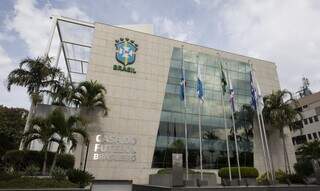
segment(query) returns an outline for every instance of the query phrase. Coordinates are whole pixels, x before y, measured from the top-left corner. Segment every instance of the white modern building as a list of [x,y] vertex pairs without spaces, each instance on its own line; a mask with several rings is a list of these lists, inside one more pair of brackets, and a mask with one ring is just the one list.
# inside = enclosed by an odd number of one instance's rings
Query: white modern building
[[[58,67],[65,68],[71,81],[76,82],[80,80],[96,80],[103,84],[107,90],[106,103],[110,110],[108,116],[89,116],[94,118],[88,127],[90,142],[85,170],[92,172],[97,179],[120,180],[131,180],[135,183],[146,184],[151,173],[155,173],[158,169],[171,167],[171,154],[175,148],[175,143],[179,140],[185,144],[184,119],[187,121],[189,158],[188,168],[199,170],[199,128],[198,124],[199,114],[196,92],[197,69],[200,64],[204,90],[204,101],[201,107],[201,126],[203,135],[202,148],[204,170],[216,172],[220,167],[227,167],[226,152],[226,142],[221,94],[220,69],[221,62],[224,70],[232,83],[235,93],[237,108],[245,104],[250,104],[250,71],[254,70],[263,95],[267,95],[280,88],[276,67],[275,63],[202,46],[179,41],[150,34],[154,31],[149,27],[140,26],[138,31],[134,28],[125,26],[121,27],[113,26],[101,23],[89,23],[55,16],[54,21],[55,31],[59,34]],[[250,135],[246,134],[238,127],[240,158],[240,166],[255,166],[261,173],[265,172],[264,161],[258,127],[254,125]],[[274,169],[284,169],[284,162],[280,136],[278,131],[267,127],[267,135]],[[186,89],[187,109],[184,113],[184,103],[179,99],[182,62],[186,75]],[[285,132],[291,166],[295,163],[295,155],[289,128]],[[228,135],[232,126],[228,94],[223,99],[226,107]],[[75,152],[77,167],[85,165],[83,152],[87,149],[79,147]],[[229,135],[231,162],[231,166],[236,166],[235,149],[233,140]],[[63,25],[73,25],[86,29],[76,30],[67,37],[70,28]],[[143,27],[149,31],[144,32]]]

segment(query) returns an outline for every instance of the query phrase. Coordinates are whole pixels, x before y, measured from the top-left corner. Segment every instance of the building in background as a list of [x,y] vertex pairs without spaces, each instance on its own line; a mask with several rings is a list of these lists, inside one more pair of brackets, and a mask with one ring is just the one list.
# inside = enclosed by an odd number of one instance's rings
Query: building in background
[[295,122],[295,124],[291,126],[292,137],[292,141],[294,145],[296,150],[300,147],[302,143],[311,142],[316,140],[320,141],[320,124],[319,120],[320,116],[320,92],[316,93],[307,95],[302,97],[298,99],[298,101],[301,107],[297,108],[296,109],[300,111],[302,113],[303,119],[299,121]]
[[[103,84],[107,90],[106,103],[110,110],[107,117],[92,116],[95,120],[87,127],[90,138],[86,168],[98,179],[121,180],[133,180],[134,183],[147,184],[150,174],[161,168],[171,167],[171,153],[176,150],[184,152],[181,143],[185,144],[184,135],[184,115],[187,119],[189,158],[189,167],[198,171],[200,162],[199,152],[198,99],[196,93],[197,69],[200,65],[204,92],[204,101],[201,108],[201,118],[203,137],[203,167],[205,171],[217,172],[220,167],[227,167],[226,152],[226,143],[222,103],[221,98],[220,63],[222,63],[225,72],[233,85],[236,108],[240,108],[245,104],[250,104],[250,71],[254,70],[263,95],[267,95],[280,88],[275,64],[271,62],[162,37],[150,34],[152,28],[140,26],[139,31],[98,23],[89,23],[61,17],[55,17],[53,28],[59,35],[58,49],[52,48],[50,52],[57,49],[59,54],[49,53],[56,57],[58,67],[64,69],[72,82],[76,83],[82,80],[96,80]],[[252,127],[250,135],[243,129],[238,129],[240,160],[241,166],[255,166],[261,173],[265,172],[263,155],[257,126]],[[270,127],[267,130],[270,151],[274,169],[284,169],[283,153],[279,131]],[[295,162],[295,155],[289,128],[285,129],[288,154],[292,166]],[[184,105],[179,95],[182,72],[181,67],[185,70],[186,90],[185,94],[187,107],[185,116]],[[76,167],[84,168],[84,148],[78,147],[74,154],[76,158]],[[231,113],[228,94],[223,99],[226,107],[228,134],[232,128]],[[232,167],[236,165],[234,140],[229,136]],[[86,28],[70,31],[70,25]],[[143,27],[149,30],[143,32]]]

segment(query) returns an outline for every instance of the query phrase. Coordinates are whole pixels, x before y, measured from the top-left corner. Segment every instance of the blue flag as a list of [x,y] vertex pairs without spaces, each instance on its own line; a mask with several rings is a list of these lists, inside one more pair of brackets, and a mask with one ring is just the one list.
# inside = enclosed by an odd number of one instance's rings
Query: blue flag
[[256,106],[257,106],[256,101],[257,100],[256,89],[254,85],[252,72],[250,72],[250,79],[251,95],[251,105],[255,110],[257,109]]
[[196,91],[197,89],[197,94],[198,98],[202,100],[203,102],[204,100],[204,96],[203,85],[201,77],[199,65],[198,64],[198,69],[197,82]]
[[180,97],[181,101],[184,101],[185,99],[185,85],[186,87],[185,75],[183,69],[181,69],[181,74],[180,89]]

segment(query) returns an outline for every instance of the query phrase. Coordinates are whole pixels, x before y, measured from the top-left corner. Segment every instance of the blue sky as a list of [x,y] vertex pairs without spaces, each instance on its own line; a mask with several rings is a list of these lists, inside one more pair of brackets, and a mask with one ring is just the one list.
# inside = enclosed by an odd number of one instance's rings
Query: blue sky
[[256,0],[120,0],[38,0],[0,0],[0,104],[28,108],[29,104],[29,99],[23,88],[14,87],[10,93],[5,90],[5,80],[9,72],[16,67],[19,61],[27,56],[34,57],[43,54],[48,39],[50,24],[50,16],[54,14],[90,21],[96,21],[115,25],[132,24],[153,24],[156,35],[163,36],[215,48],[272,61],[277,64],[281,87],[295,92],[300,88],[302,76],[306,76],[310,79],[312,91],[317,91],[320,87],[320,27],[319,23],[320,13],[320,1],[314,0],[268,0],[262,1]]

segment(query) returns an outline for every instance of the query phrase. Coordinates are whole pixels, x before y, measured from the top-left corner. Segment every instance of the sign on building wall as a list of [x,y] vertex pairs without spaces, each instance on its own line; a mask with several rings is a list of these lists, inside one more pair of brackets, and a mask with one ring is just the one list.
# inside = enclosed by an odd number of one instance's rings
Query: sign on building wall
[[115,56],[116,60],[122,65],[113,65],[113,70],[123,71],[132,73],[136,73],[135,69],[129,65],[135,64],[134,63],[136,59],[136,53],[138,49],[138,45],[133,41],[135,40],[131,40],[128,38],[120,38],[120,40],[115,40],[116,54]]
[[129,136],[123,136],[112,134],[100,134],[96,135],[94,147],[93,160],[97,160],[118,161],[135,161],[136,159],[136,155],[135,146],[137,142],[138,141],[134,138]]

